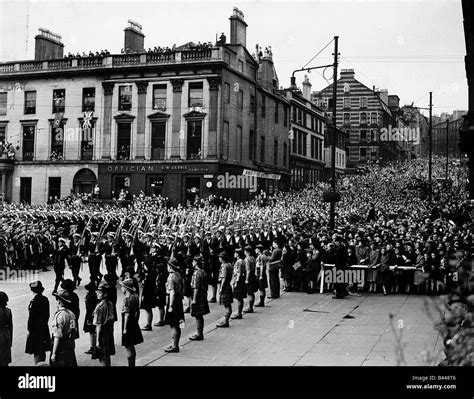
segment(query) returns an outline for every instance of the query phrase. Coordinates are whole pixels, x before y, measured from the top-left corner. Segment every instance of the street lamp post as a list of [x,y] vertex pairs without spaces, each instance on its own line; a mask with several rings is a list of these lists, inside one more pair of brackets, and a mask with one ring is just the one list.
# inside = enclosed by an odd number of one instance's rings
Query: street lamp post
[[[334,50],[334,60],[333,64],[304,68],[293,71],[291,78],[291,82],[290,89],[296,89],[296,79],[294,75],[296,72],[307,71],[323,68],[333,67],[333,99],[332,122],[333,137],[330,141],[331,145],[331,189],[334,193],[336,189],[336,164],[335,160],[336,156],[336,146],[337,142],[336,133],[336,111],[337,89],[337,79],[338,55],[338,35],[333,38],[335,43]],[[329,228],[333,230],[335,226],[335,201],[330,201],[330,219]]]

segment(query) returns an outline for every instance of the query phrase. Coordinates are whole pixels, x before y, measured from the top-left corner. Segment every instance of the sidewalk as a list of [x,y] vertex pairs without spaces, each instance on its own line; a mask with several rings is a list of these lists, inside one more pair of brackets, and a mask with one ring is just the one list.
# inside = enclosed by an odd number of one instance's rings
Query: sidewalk
[[[343,365],[366,366],[397,365],[394,336],[389,324],[389,312],[393,313],[395,322],[403,320],[405,349],[407,365],[426,365],[421,356],[423,351],[436,354],[437,364],[443,357],[443,346],[441,340],[423,309],[424,296],[388,295],[366,295],[338,300],[332,299],[330,294],[311,294],[291,292],[284,292],[278,300],[267,300],[265,308],[255,308],[254,314],[244,314],[243,320],[230,320],[230,328],[220,329],[215,327],[216,323],[224,314],[224,308],[218,304],[210,304],[211,313],[205,317],[205,340],[196,342],[188,340],[195,332],[195,320],[187,313],[180,343],[181,353],[167,354],[162,350],[171,343],[170,327],[153,327],[152,331],[143,333],[145,342],[137,346],[137,366],[213,366],[236,365],[306,366]],[[13,310],[14,334],[12,353],[13,359],[12,366],[33,366],[32,356],[25,354],[27,310],[32,294],[27,284],[0,283],[0,290],[6,291],[10,298],[9,307]],[[90,347],[88,334],[83,333],[85,288],[81,285],[76,291],[80,298],[81,312],[79,323],[81,336],[76,342],[76,355],[79,366],[97,366],[98,362],[83,353]],[[116,355],[112,357],[112,366],[127,366],[126,350],[121,346],[120,321],[115,324]],[[54,272],[40,273],[40,278],[46,288],[45,295],[49,298],[52,316],[57,306],[51,294],[54,283]],[[117,309],[120,314],[122,303],[122,294],[119,289]],[[140,325],[144,324],[145,315],[142,311]],[[156,323],[158,312],[156,308],[154,314]],[[66,278],[70,277],[70,271],[66,270]],[[235,300],[232,309],[236,310],[237,304]]]

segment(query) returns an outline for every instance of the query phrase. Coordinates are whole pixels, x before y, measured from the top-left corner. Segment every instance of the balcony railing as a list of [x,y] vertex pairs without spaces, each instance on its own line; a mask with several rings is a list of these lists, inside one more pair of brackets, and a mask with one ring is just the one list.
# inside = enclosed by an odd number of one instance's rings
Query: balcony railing
[[174,51],[169,53],[151,53],[146,55],[146,60],[147,64],[155,64],[164,63],[175,62],[175,55]]
[[124,54],[120,55],[116,55],[112,56],[112,60],[113,60],[112,64],[115,66],[129,65],[140,64],[140,54]]
[[70,68],[72,65],[72,59],[58,59],[60,60],[56,60],[48,61],[48,68],[51,69],[61,69]]
[[222,49],[218,47],[212,48],[161,52],[121,54],[99,57],[62,58],[53,60],[0,63],[0,75],[5,75],[29,72],[40,72],[94,68],[108,68],[132,66],[143,66],[156,64],[177,63],[222,60],[223,56]]
[[19,65],[19,70],[22,71],[33,71],[42,70],[43,68],[43,62],[41,61],[31,61],[33,62],[29,62],[21,63]]

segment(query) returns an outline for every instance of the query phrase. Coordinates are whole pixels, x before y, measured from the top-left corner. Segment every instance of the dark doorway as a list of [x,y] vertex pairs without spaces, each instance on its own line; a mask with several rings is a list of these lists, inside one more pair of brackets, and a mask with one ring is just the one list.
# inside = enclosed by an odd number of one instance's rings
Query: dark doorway
[[192,204],[194,202],[196,197],[199,196],[200,192],[200,181],[201,181],[200,177],[185,177],[185,205],[189,200]]
[[49,179],[48,198],[59,199],[61,198],[61,177],[49,177]]
[[23,203],[31,204],[31,196],[32,182],[32,178],[30,177],[21,177],[20,180],[20,202]]
[[149,175],[147,181],[148,179],[146,194],[148,196],[156,195],[155,196],[161,195],[163,191],[164,181],[164,176],[154,175]]
[[95,173],[89,169],[85,168],[78,171],[75,175],[73,181],[73,190],[75,194],[82,193],[91,194],[94,188],[97,183],[97,179]]
[[130,175],[115,175],[113,178],[113,188],[114,192],[113,197],[117,199],[119,198],[121,190],[128,191],[130,190],[130,179],[131,181]]

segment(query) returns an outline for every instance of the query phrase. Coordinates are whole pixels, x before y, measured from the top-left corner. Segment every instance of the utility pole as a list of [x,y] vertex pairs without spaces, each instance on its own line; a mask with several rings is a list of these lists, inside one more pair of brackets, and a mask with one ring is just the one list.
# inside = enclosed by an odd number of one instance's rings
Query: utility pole
[[449,157],[449,120],[447,120],[446,123],[446,156],[445,175],[446,181],[448,178],[448,169],[449,165],[448,161]]
[[[334,193],[336,190],[336,155],[337,133],[336,123],[337,99],[337,78],[338,56],[338,36],[334,36],[334,53],[333,76],[333,99],[332,122],[332,129],[331,152],[331,188]],[[329,228],[334,231],[335,225],[335,202],[331,200],[330,205],[330,221]]]
[[432,92],[429,92],[429,166],[428,175],[429,191],[429,195],[428,200],[430,205],[431,205],[432,199],[432,104]]

